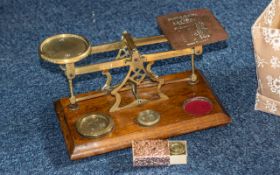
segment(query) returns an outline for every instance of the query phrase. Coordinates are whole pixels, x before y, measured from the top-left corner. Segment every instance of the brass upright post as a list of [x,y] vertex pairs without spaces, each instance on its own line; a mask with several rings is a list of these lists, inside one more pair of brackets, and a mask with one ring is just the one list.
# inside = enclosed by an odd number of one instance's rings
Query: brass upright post
[[76,98],[74,93],[73,84],[73,80],[75,77],[75,67],[74,63],[68,63],[70,64],[66,64],[66,68],[65,73],[68,80],[69,89],[70,93],[70,97],[69,99],[70,103],[69,108],[74,110],[77,109],[78,106],[76,102]]
[[192,84],[196,84],[198,82],[197,75],[195,73],[195,49],[193,49],[193,53],[191,54],[191,58],[192,72],[189,83]]

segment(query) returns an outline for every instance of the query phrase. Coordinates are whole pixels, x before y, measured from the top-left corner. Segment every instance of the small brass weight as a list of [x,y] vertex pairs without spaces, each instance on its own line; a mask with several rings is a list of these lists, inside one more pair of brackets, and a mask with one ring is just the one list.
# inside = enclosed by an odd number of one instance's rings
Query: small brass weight
[[[108,44],[101,47],[96,46],[92,46],[86,38],[79,35],[69,34],[61,34],[50,37],[43,41],[40,46],[40,54],[41,58],[55,64],[65,65],[63,69],[68,80],[70,95],[69,99],[70,103],[69,108],[75,111],[78,107],[78,102],[98,97],[105,94],[108,92],[116,98],[115,104],[111,107],[109,112],[112,112],[127,108],[136,106],[140,104],[148,103],[149,101],[140,97],[137,93],[137,89],[140,84],[145,82],[146,77],[149,78],[151,85],[157,86],[157,92],[160,98],[158,100],[169,99],[165,94],[161,92],[161,87],[165,82],[152,72],[151,68],[155,61],[186,55],[191,55],[192,73],[190,77],[188,77],[177,81],[185,81],[194,84],[198,81],[195,71],[195,55],[199,55],[202,54],[202,46],[197,46],[193,48],[189,48],[180,50],[169,51],[160,53],[146,54],[142,54],[138,51],[137,46],[166,42],[166,38],[163,36],[159,36],[137,39],[133,38],[129,33],[125,32],[122,35],[122,40],[119,42]],[[106,76],[107,80],[100,93],[95,95],[78,98],[76,98],[73,88],[73,79],[78,75],[86,74],[96,72],[101,71]],[[114,61],[90,65],[79,67],[75,66],[75,63],[93,54],[114,50],[118,48],[120,49]],[[115,68],[123,67],[125,66],[129,66],[129,70],[123,81],[115,87],[111,86],[112,77],[109,70]],[[119,92],[127,89],[131,89],[133,94],[136,100],[126,106],[120,107],[122,97]],[[146,67],[144,63],[147,63]]]

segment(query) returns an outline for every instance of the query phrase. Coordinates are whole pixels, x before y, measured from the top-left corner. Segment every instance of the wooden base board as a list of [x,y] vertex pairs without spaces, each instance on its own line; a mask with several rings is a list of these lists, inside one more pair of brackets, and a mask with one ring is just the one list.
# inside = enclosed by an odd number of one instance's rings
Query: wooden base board
[[[231,122],[230,118],[223,109],[218,100],[211,90],[207,82],[201,73],[197,71],[199,81],[196,85],[191,85],[186,82],[179,82],[171,84],[167,84],[162,87],[162,92],[166,94],[170,99],[159,102],[150,103],[128,109],[124,109],[116,112],[108,112],[115,100],[113,96],[108,95],[84,101],[78,103],[79,107],[77,110],[71,110],[67,107],[70,101],[66,98],[61,99],[55,103],[55,107],[70,157],[71,160],[75,160],[108,152],[125,148],[130,147],[132,140],[155,139],[166,138],[217,126],[227,124]],[[75,123],[79,118],[86,114],[93,112],[101,112],[111,115],[115,124],[115,126],[112,132],[102,137],[93,139],[81,136],[76,130]],[[185,100],[197,96],[204,96],[211,100],[213,107],[212,113],[202,116],[193,116],[186,113],[183,109],[183,104]],[[143,127],[137,124],[136,120],[135,120],[138,113],[147,109],[151,109],[157,111],[161,116],[160,122],[151,127]],[[148,88],[142,88],[138,91],[141,97],[150,98],[156,98],[155,89],[153,86]],[[166,82],[167,81],[188,77],[191,73],[191,71],[163,76]],[[121,94],[123,97],[123,101],[127,102],[133,99],[132,91],[125,91]],[[98,92],[90,92],[90,93],[78,95],[78,97],[82,97],[86,95],[91,95]]]

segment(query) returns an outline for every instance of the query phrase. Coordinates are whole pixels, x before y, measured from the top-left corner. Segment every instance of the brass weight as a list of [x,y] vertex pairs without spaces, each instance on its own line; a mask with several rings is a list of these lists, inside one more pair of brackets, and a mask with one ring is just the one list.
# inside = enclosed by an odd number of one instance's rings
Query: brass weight
[[113,127],[114,127],[114,123],[111,117],[111,116],[105,114],[99,113],[90,113],[92,114],[88,114],[80,118],[76,121],[76,128],[80,135],[87,137],[92,137],[94,138],[102,136],[112,131]]

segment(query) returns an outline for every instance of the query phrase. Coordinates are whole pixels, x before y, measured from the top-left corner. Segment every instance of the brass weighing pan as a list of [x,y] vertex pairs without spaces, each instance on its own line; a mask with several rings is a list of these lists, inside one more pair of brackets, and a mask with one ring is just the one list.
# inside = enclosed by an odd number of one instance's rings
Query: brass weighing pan
[[81,60],[89,55],[91,51],[91,46],[88,40],[84,37],[79,35],[69,34],[60,34],[48,38],[43,41],[40,46],[39,49],[40,56],[45,60],[56,64],[64,64],[73,63]]

